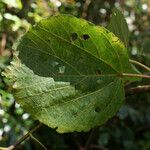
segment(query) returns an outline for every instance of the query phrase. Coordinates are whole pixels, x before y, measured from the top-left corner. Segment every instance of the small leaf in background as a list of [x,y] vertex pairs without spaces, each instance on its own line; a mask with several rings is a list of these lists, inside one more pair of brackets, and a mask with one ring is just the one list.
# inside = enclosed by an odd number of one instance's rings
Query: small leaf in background
[[145,65],[146,63],[148,67],[150,64],[150,39],[145,39],[145,40],[142,45],[141,53],[140,53],[143,58],[144,58],[145,62]]
[[124,16],[120,10],[116,9],[114,9],[110,22],[107,28],[112,32],[118,37],[119,37],[121,41],[125,44],[126,47],[128,47],[129,39],[129,31],[128,26],[124,17]]
[[147,54],[149,54],[150,56],[150,39],[146,39],[143,44],[142,47],[142,53]]

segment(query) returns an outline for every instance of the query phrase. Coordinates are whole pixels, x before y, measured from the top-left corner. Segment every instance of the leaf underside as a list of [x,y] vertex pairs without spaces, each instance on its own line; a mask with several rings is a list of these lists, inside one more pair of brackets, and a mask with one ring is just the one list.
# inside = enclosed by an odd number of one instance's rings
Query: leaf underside
[[44,19],[31,29],[21,38],[17,44],[16,49],[19,53],[10,66],[9,66],[4,74],[14,82],[13,88],[15,98],[20,105],[36,119],[52,128],[56,128],[57,131],[61,133],[77,131],[87,131],[94,127],[102,124],[105,122],[117,112],[122,104],[124,99],[124,93],[123,82],[125,81],[119,75],[124,72],[133,73],[128,59],[127,50],[119,39],[112,33],[105,29],[106,28],[96,26],[84,20],[75,18],[75,17],[67,15],[59,15],[45,19]]

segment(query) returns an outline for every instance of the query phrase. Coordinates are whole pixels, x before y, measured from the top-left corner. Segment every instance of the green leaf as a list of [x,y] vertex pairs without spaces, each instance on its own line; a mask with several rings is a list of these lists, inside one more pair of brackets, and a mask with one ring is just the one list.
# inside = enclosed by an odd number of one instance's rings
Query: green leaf
[[129,41],[129,34],[130,36],[128,26],[124,17],[124,16],[120,10],[116,9],[114,9],[110,22],[107,28],[112,32],[118,37],[119,37],[121,41],[125,44],[126,47],[128,47]]
[[149,54],[150,54],[150,39],[146,39],[143,43],[142,48],[142,53]]
[[13,81],[14,96],[19,104],[36,119],[50,127],[55,128],[59,133],[78,131],[87,131],[94,127],[104,123],[118,111],[124,100],[124,91],[123,82],[130,79],[123,79],[121,75],[123,72],[132,73],[131,65],[130,65],[126,49],[120,40],[112,33],[102,27],[95,26],[87,21],[71,16],[65,15],[60,15],[44,19],[26,33],[21,39],[16,46],[16,49],[19,53],[10,66],[9,66],[4,74]]

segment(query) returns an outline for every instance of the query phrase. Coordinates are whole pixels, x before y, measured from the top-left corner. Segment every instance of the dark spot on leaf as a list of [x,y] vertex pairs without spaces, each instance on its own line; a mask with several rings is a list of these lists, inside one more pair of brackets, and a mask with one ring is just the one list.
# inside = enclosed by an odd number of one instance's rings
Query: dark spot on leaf
[[100,112],[102,110],[98,107],[96,107],[95,110],[95,112]]
[[82,37],[84,40],[87,40],[91,37],[87,34],[83,34]]
[[78,38],[78,34],[76,33],[72,33],[71,35],[71,39],[74,41]]
[[101,70],[97,69],[99,70],[96,70],[96,74],[100,75],[101,74]]
[[77,112],[73,112],[72,114],[75,118],[77,116]]
[[47,39],[48,42],[50,42],[50,39]]

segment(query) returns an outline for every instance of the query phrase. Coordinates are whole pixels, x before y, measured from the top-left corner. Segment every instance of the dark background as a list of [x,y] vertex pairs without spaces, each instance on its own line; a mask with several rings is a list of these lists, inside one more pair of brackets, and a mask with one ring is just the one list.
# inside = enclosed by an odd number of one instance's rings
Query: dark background
[[[117,8],[121,10],[125,17],[130,31],[129,54],[131,58],[149,66],[150,66],[150,0],[0,0],[0,74],[10,62],[12,58],[12,46],[18,37],[27,31],[29,27],[45,17],[61,13],[69,14],[86,19],[98,25],[107,26],[111,16],[113,8]],[[150,150],[150,93],[143,93],[141,94],[132,95],[126,97],[126,102],[116,115],[105,124],[86,133],[79,133],[59,134],[54,130],[43,125],[38,131],[36,131],[33,135],[46,146],[48,150],[83,150],[88,149],[95,150],[93,149],[106,150]],[[15,101],[9,87],[9,82],[7,79],[0,75],[0,147],[5,146],[9,146],[25,133],[33,126],[37,124],[30,116],[28,113],[24,112],[22,108]],[[29,150],[36,149],[38,150],[43,149],[40,145],[30,138],[17,148],[23,150],[21,149]],[[132,84],[129,87],[140,85],[149,84],[150,81],[144,79],[140,81]],[[147,74],[145,70],[138,68],[143,74]]]

